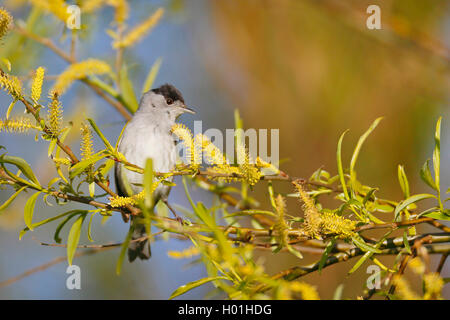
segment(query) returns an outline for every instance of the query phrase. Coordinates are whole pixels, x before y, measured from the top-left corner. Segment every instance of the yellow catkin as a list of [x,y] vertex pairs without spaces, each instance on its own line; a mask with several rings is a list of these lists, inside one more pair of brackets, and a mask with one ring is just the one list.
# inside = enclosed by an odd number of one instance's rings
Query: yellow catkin
[[200,250],[196,247],[192,246],[188,248],[181,251],[168,251],[168,256],[175,259],[182,259],[191,258],[200,254]]
[[17,119],[8,119],[4,120],[0,119],[0,132],[22,133],[27,132],[31,129],[35,129],[37,130],[41,129],[33,124],[32,124],[31,120],[27,118],[21,118]]
[[301,293],[303,301],[304,300],[320,300],[320,298],[315,286],[313,286],[309,284],[304,282],[295,281],[290,283],[290,288],[292,291]]
[[0,88],[1,88],[10,94],[13,98],[18,99],[22,98],[22,85],[20,81],[17,77],[13,76],[7,74],[1,70],[0,71]]
[[289,245],[288,240],[288,232],[287,232],[289,228],[285,220],[286,206],[285,199],[280,195],[278,195],[275,199],[276,210],[278,215],[278,217],[277,221],[274,225],[274,230],[278,231],[279,237],[278,235],[279,241],[282,247],[285,247]]
[[254,185],[259,181],[261,177],[261,173],[259,169],[255,166],[251,164],[251,160],[249,155],[246,149],[242,146],[238,148],[238,160],[240,172],[245,182],[249,184],[250,185]]
[[67,9],[68,5],[67,5],[64,0],[31,0],[30,2],[36,7],[41,9],[49,13],[51,13],[63,22],[65,23],[66,22],[68,17],[69,17],[69,12],[68,14]]
[[92,13],[102,8],[103,6],[107,1],[108,0],[86,0],[82,2],[81,7],[81,12],[86,13]]
[[[145,192],[144,190],[139,193],[135,195],[129,196],[131,197],[124,197],[118,196],[109,198],[111,207],[122,207],[128,205],[134,205],[138,203],[138,201],[141,201],[145,199]],[[153,193],[159,185],[163,181],[173,175],[173,173],[166,173],[161,177],[154,181],[150,189],[150,193]]]
[[52,160],[53,160],[55,164],[59,164],[66,165],[68,166],[72,164],[71,160],[70,160],[66,158],[61,158],[53,157]]
[[51,101],[48,106],[47,125],[49,131],[52,136],[57,136],[61,132],[63,119],[62,114],[63,116],[63,110],[61,104],[59,100],[59,96],[57,92],[52,92],[48,95],[51,100]]
[[354,232],[357,222],[345,218],[334,213],[328,212],[321,214],[316,207],[312,198],[308,194],[302,184],[302,183],[295,181],[294,184],[300,196],[301,201],[303,202],[303,206],[305,218],[305,230],[308,235],[314,238],[321,238],[322,235],[331,235],[329,234],[337,235],[341,238],[351,238],[357,234]]
[[105,62],[100,60],[94,59],[91,58],[81,62],[70,65],[65,71],[58,76],[57,80],[52,89],[60,94],[64,93],[72,83],[76,80],[82,79],[87,77],[91,75],[99,75],[109,73],[111,70],[110,66]]
[[330,234],[337,235],[341,238],[346,238],[344,239],[351,238],[357,234],[353,231],[355,229],[357,222],[347,219],[334,213],[326,212],[320,216],[321,220],[321,225],[320,223],[322,233],[326,235]]
[[428,300],[431,299],[441,299],[441,293],[445,283],[444,282],[443,280],[437,272],[433,272],[431,273],[425,274],[423,278],[425,286],[425,292],[424,299]]
[[403,277],[399,275],[395,275],[393,279],[393,283],[396,287],[396,293],[401,299],[406,300],[419,300],[420,298],[416,293],[412,291],[407,281]]
[[420,257],[415,257],[408,263],[408,267],[415,273],[419,275],[423,274],[425,271],[425,266]]
[[82,123],[80,130],[81,132],[81,143],[80,148],[82,159],[84,160],[92,156],[93,152],[92,132],[90,128],[86,123]]
[[5,36],[10,29],[10,27],[12,24],[13,19],[11,15],[5,9],[1,8],[0,9],[0,39]]
[[185,148],[186,153],[186,157],[190,164],[193,169],[198,169],[199,164],[199,160],[196,159],[197,151],[196,153],[196,148],[192,134],[190,130],[182,124],[175,124],[172,128],[172,132],[181,140]]
[[143,22],[130,31],[125,35],[121,41],[116,41],[112,44],[114,48],[124,47],[128,47],[135,44],[139,41],[148,33],[155,27],[162,17],[164,13],[164,9],[160,8]]
[[265,161],[258,156],[256,160],[256,167],[260,168],[269,169],[271,172],[271,174],[279,174],[280,170],[274,165]]
[[304,215],[305,221],[305,230],[307,234],[313,238],[320,237],[320,225],[321,221],[320,217],[320,213],[316,207],[313,200],[311,198],[307,193],[302,184],[298,182],[294,182],[294,186],[295,186],[300,196],[300,198],[303,204]]
[[36,70],[31,89],[31,96],[33,100],[37,102],[39,99],[41,95],[43,82],[45,70],[41,67],[40,67]]
[[115,9],[115,20],[118,24],[122,24],[128,19],[129,13],[129,6],[127,1],[125,0],[108,0],[108,4],[114,7]]

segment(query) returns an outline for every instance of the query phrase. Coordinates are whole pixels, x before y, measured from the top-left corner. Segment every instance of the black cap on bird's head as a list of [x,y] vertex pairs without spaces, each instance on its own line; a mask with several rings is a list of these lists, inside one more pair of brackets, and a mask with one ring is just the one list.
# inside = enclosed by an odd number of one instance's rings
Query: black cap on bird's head
[[152,89],[148,91],[142,96],[139,108],[140,111],[144,112],[161,110],[165,113],[169,114],[175,118],[184,113],[190,113],[194,114],[195,112],[191,109],[186,106],[184,99],[180,91],[172,85],[168,84],[165,84],[157,88]]
[[170,99],[175,102],[175,101],[179,101],[183,103],[184,105],[184,99],[180,91],[172,85],[168,84],[164,84],[158,88],[152,89],[153,93],[160,94],[164,96],[166,100]]

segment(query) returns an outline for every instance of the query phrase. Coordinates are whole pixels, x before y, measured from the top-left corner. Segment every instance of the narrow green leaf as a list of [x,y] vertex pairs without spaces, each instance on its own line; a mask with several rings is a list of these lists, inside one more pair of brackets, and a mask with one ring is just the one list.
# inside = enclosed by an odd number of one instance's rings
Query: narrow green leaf
[[124,259],[130,242],[134,231],[134,226],[131,222],[130,225],[130,227],[128,232],[123,243],[121,247],[119,258],[116,265],[116,274],[119,275],[120,275]]
[[4,154],[0,156],[0,163],[6,163],[15,165],[24,175],[38,186],[40,186],[39,182],[35,176],[31,168],[27,162],[23,159],[18,157],[10,156]]
[[398,175],[399,183],[406,199],[407,198],[410,196],[410,191],[409,184],[404,168],[404,166],[400,165],[398,165]]
[[71,167],[70,166],[69,175],[72,180],[73,179],[84,171],[85,171],[87,167],[94,164],[100,160],[106,157],[108,155],[104,152],[102,151],[98,153],[93,155],[92,156],[77,163]]
[[360,138],[354,150],[350,163],[350,177],[353,184],[356,180],[356,173],[354,169],[356,164],[357,159],[359,155],[361,148],[363,144],[367,138],[377,126],[382,119],[382,117],[379,117],[373,122],[369,128]]
[[403,240],[405,249],[406,249],[409,254],[413,254],[412,253],[409,242],[407,238],[407,231],[404,231],[403,236]]
[[144,203],[147,208],[151,208],[153,206],[153,202],[152,189],[154,176],[153,171],[153,160],[149,157],[146,161],[144,173],[144,192],[145,198]]
[[424,199],[431,198],[436,198],[434,195],[430,194],[418,194],[416,195],[410,196],[410,197],[400,202],[395,209],[394,213],[395,217],[395,221],[397,221],[399,217],[400,212],[402,211],[411,204],[420,201]]
[[162,61],[161,57],[160,59],[159,57],[152,66],[148,74],[143,87],[142,90],[142,94],[143,94],[151,89],[153,85],[155,79],[159,71]]
[[54,150],[57,145],[57,139],[52,139],[49,144],[48,153],[48,157],[50,157]]
[[352,240],[355,245],[359,248],[365,252],[380,253],[381,253],[381,251],[375,247],[371,246],[364,242],[365,241],[361,238],[359,238],[353,237]]
[[434,169],[435,177],[436,190],[438,194],[437,197],[439,204],[440,208],[443,209],[443,205],[440,198],[440,141],[441,123],[442,117],[439,117],[439,118],[436,125],[435,138],[435,146],[433,154],[433,165]]
[[295,256],[300,259],[303,259],[303,256],[300,251],[295,249],[295,248],[288,244],[286,246],[289,252],[293,254]]
[[79,241],[81,232],[81,228],[84,220],[86,216],[86,214],[81,214],[75,221],[72,226],[69,233],[67,245],[67,256],[69,265],[72,265],[73,258],[75,254]]
[[428,158],[427,160],[422,167],[420,171],[420,175],[422,179],[426,184],[432,188],[432,189],[437,190],[436,184],[433,179],[429,165],[430,161]]
[[33,231],[33,227],[32,220],[36,201],[38,197],[41,193],[42,192],[38,191],[29,198],[26,203],[24,209],[24,221],[27,227],[32,231]]
[[[36,228],[40,226],[56,220],[61,218],[73,212],[74,211],[69,211],[53,217],[46,219],[36,223],[33,223],[31,227]],[[25,234],[25,233],[31,229],[27,227],[20,232],[19,237],[19,239],[20,241]]]
[[131,108],[131,112],[134,113],[138,108],[138,103],[133,87],[133,85],[128,76],[128,71],[126,66],[124,65],[122,68],[120,76],[120,87],[122,96],[127,105]]
[[433,212],[431,213],[425,214],[424,216],[432,218],[438,220],[445,220],[450,221],[450,215],[444,214],[446,213],[438,212]]
[[7,110],[6,115],[6,119],[9,119],[9,117],[12,111],[14,106],[17,101],[17,99],[14,99],[10,104]]
[[116,151],[100,130],[92,118],[87,118],[87,120],[90,124],[93,129],[101,139],[105,146],[109,151],[114,153]]
[[349,275],[356,271],[361,265],[373,255],[373,252],[367,251],[355,264],[350,270],[348,273]]
[[181,286],[172,293],[169,299],[172,299],[185,293],[193,289],[212,281],[221,280],[227,280],[227,278],[222,276],[218,276],[214,277],[211,277],[205,278],[191,282],[185,285]]
[[95,241],[92,238],[92,227],[93,219],[95,215],[96,212],[95,212],[91,214],[90,219],[88,224],[88,228],[87,235],[89,241],[91,242]]
[[0,207],[0,213],[8,207],[21,192],[26,189],[26,186],[19,188],[7,201],[5,201]]
[[334,238],[330,240],[326,246],[324,251],[319,262],[318,273],[321,274],[321,272],[330,253],[334,246],[336,242],[336,238]]
[[59,236],[60,233],[62,229],[68,222],[71,218],[77,215],[82,214],[87,212],[84,210],[73,210],[71,211],[70,211],[68,216],[58,225],[55,231],[54,238],[55,242],[57,243],[61,243],[62,239]]
[[261,210],[257,210],[251,209],[253,210],[246,210],[235,212],[232,213],[225,216],[224,217],[224,218],[228,218],[238,216],[245,216],[260,215],[264,215],[273,217],[277,217],[278,216],[274,213],[270,211]]
[[348,131],[346,129],[340,137],[337,148],[337,162],[338,172],[340,180],[343,190],[345,198],[348,200],[350,199],[347,189],[344,173],[342,162],[342,142],[345,135]]

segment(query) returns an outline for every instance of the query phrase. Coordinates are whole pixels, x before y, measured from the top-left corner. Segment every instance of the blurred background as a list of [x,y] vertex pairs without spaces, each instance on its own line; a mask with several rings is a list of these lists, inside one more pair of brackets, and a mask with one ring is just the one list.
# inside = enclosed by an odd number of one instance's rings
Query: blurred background
[[[441,147],[441,189],[446,190],[450,185],[450,136],[449,123],[450,27],[450,2],[443,0],[428,1],[414,0],[353,1],[311,0],[251,0],[239,1],[177,0],[167,1],[131,0],[129,25],[135,25],[161,6],[167,10],[164,18],[148,37],[124,55],[135,89],[140,90],[151,67],[158,58],[162,58],[162,64],[154,86],[170,82],[182,92],[187,103],[197,111],[196,116],[183,116],[181,120],[191,128],[194,120],[203,120],[203,128],[234,128],[233,110],[239,109],[246,128],[280,129],[280,157],[283,161],[281,168],[293,176],[308,177],[321,166],[332,173],[336,172],[336,145],[341,132],[350,129],[343,146],[344,160],[348,162],[357,139],[377,117],[384,116],[384,120],[364,145],[358,164],[359,179],[366,184],[380,188],[379,196],[401,200],[402,194],[397,179],[397,164],[404,164],[413,193],[431,192],[419,177],[419,169],[432,154],[434,129],[438,116],[443,115]],[[75,259],[82,271],[82,290],[66,290],[66,261],[0,289],[0,299],[166,299],[177,287],[207,275],[202,267],[189,265],[189,260],[175,260],[167,257],[167,251],[184,249],[188,244],[179,240],[156,241],[152,247],[153,258],[149,262],[125,263],[120,277],[114,273],[119,250],[111,250]],[[37,241],[52,242],[54,223],[28,234],[19,242],[18,235],[23,226],[23,198],[0,215],[0,282],[65,254],[65,249],[41,246]],[[76,83],[62,98],[65,119],[79,126],[84,116],[93,117],[111,142],[116,140],[125,122],[119,114],[83,84]],[[0,42],[0,54],[9,58],[13,66],[12,73],[22,77],[28,86],[28,71],[44,65],[49,79],[63,71],[67,65],[51,51],[13,32]],[[81,44],[77,53],[78,60],[94,57],[115,63],[110,38],[105,32],[114,19],[113,8],[106,7],[92,15],[82,15]],[[25,158],[35,169],[41,181],[46,182],[55,175],[48,159],[46,141],[35,142],[33,134],[19,135],[0,133],[0,145],[5,146],[10,154]],[[344,283],[343,297],[353,299],[361,293],[367,276],[363,267],[348,280],[345,276],[352,264],[347,263],[325,269],[321,275],[308,275],[304,280],[317,286],[321,298],[330,299],[339,283]],[[100,219],[94,221],[94,239],[97,243],[122,242],[128,228],[117,215],[101,226]],[[70,46],[63,24],[50,15],[43,14],[38,17],[34,32],[51,38],[65,50]],[[273,273],[298,263],[293,255],[279,254],[275,260],[271,254],[264,254],[267,271]],[[27,19],[31,8],[26,0],[1,0],[0,4],[13,14],[16,21]],[[366,9],[372,3],[381,7],[382,30],[368,30]],[[37,204],[35,219],[42,219],[67,209]],[[182,188],[174,187],[169,198],[170,202],[188,206]],[[212,287],[204,287],[188,293],[180,298],[204,298]],[[0,102],[2,113],[6,111],[11,99],[1,91]],[[300,207],[295,201],[287,203],[289,211],[300,212]],[[208,202],[209,194],[197,191],[194,196]],[[12,193],[0,190],[0,199],[3,203]],[[78,133],[68,137],[76,150]],[[259,200],[264,188],[257,187],[253,196]],[[289,186],[278,184],[277,191],[289,191]],[[314,261],[318,256],[307,256],[305,262]],[[43,89],[48,90],[53,82],[48,80]],[[448,264],[442,276],[449,277]],[[443,296],[450,298],[448,285]],[[23,111],[15,107],[18,116]]]

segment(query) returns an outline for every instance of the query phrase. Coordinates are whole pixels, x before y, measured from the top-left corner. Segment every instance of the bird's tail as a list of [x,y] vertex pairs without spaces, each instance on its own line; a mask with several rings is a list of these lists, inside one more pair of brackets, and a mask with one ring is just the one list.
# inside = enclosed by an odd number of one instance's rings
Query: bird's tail
[[[137,258],[142,260],[146,260],[150,259],[151,255],[150,243],[147,239],[140,241],[134,241],[129,244],[128,249],[128,256],[129,262],[133,262]],[[146,230],[145,225],[141,223],[136,219],[131,222],[134,228],[131,240],[136,240],[142,238],[146,236]]]

